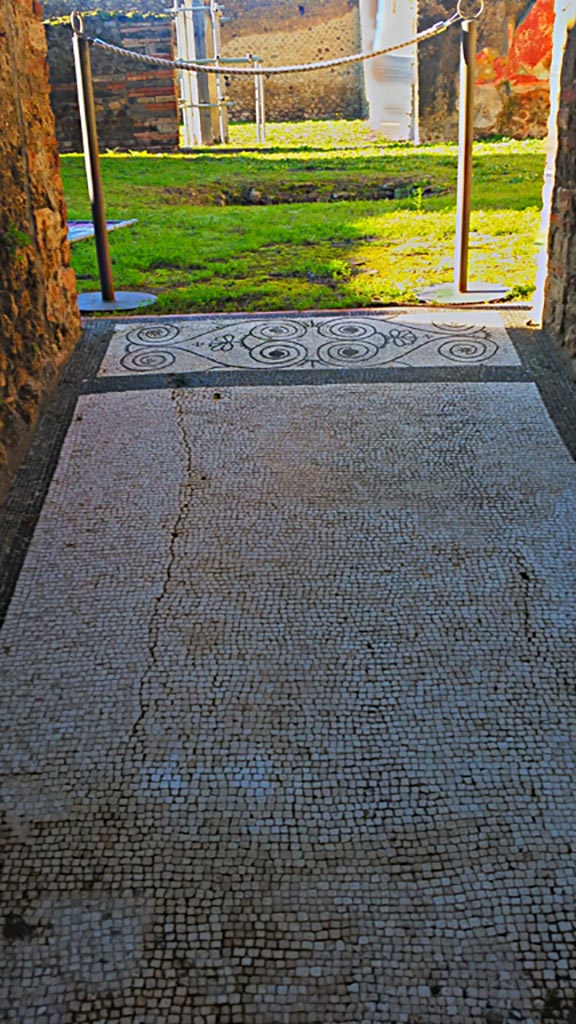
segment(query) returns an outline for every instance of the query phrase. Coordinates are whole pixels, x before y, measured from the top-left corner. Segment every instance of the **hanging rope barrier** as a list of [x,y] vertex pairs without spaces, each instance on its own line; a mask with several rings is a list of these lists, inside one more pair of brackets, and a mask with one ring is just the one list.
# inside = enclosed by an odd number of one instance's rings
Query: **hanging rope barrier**
[[[484,0],[480,0],[476,13],[468,14],[463,8],[463,0],[459,0],[457,9],[449,18],[437,23],[408,40],[367,53],[361,53],[310,63],[280,66],[260,66],[256,72],[253,68],[226,67],[226,75],[246,75],[263,74],[267,75],[295,73],[325,69],[362,62],[386,55],[408,46],[414,45],[445,32],[454,24],[479,19],[484,9]],[[84,35],[81,15],[75,13],[71,18],[72,29],[75,35],[82,36],[90,44],[124,57],[128,57],[153,65],[216,74],[222,74],[222,65],[218,63],[212,64],[201,62],[174,60],[141,53],[115,45],[95,37]]]
[[[458,0],[456,11],[447,19],[403,42],[368,53],[362,53],[313,63],[275,67],[240,68],[227,65],[225,74],[259,76],[316,70],[371,60],[441,34],[454,24],[461,23],[462,30],[461,53],[461,95],[457,217],[454,301],[469,300],[483,288],[489,297],[479,301],[492,301],[506,290],[492,285],[468,286],[468,245],[472,156],[475,65],[476,53],[476,22],[484,11],[484,0],[477,0],[478,9],[468,13],[466,5],[475,0]],[[112,278],[99,164],[99,155],[89,53],[90,45],[149,64],[189,71],[222,74],[222,62],[217,55],[213,62],[173,60],[140,53],[85,35],[82,16],[76,11],[70,17],[72,30],[87,175],[93,215],[100,272],[102,297],[96,297],[98,304],[89,308],[115,308],[116,304]],[[139,301],[155,301],[153,296],[139,295]],[[135,298],[126,292],[127,302]]]

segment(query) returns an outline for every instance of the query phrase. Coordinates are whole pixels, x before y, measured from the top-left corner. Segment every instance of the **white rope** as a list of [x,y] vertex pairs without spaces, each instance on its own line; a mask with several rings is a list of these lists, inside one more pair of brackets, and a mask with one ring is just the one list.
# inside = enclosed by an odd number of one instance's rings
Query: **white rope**
[[[413,45],[444,32],[455,23],[467,20],[473,20],[461,13],[460,9],[449,18],[437,23],[406,41],[381,49],[367,53],[362,53],[305,64],[251,68],[235,68],[218,64],[213,65],[202,63],[158,57],[123,48],[100,39],[84,36],[87,41],[93,45],[125,57],[130,57],[148,63],[160,66],[172,67],[177,69],[228,75],[261,75],[282,74],[322,69],[364,61],[385,55],[405,47]],[[83,31],[77,32],[73,25],[74,34],[83,35]]]

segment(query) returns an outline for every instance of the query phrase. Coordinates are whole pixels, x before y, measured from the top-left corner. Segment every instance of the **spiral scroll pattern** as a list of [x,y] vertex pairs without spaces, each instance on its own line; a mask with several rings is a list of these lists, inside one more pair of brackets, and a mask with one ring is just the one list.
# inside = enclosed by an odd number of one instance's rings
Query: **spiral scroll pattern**
[[121,359],[121,365],[127,370],[140,372],[163,371],[173,364],[175,360],[174,352],[148,349],[134,352],[130,352]]
[[453,362],[460,363],[476,363],[483,362],[492,357],[497,350],[497,346],[492,342],[475,338],[470,338],[463,340],[453,340],[445,342],[438,347],[438,354]]
[[250,356],[255,362],[269,366],[285,367],[304,363],[308,357],[308,351],[305,345],[290,341],[268,341],[256,346],[250,350]]
[[319,324],[318,329],[318,333],[325,337],[330,337],[343,340],[348,340],[353,342],[365,339],[372,336],[377,333],[376,328],[374,325],[364,320],[353,320],[349,318],[338,318],[340,319],[326,321]]
[[262,341],[291,341],[303,337],[306,333],[306,325],[300,322],[289,320],[273,320],[269,322],[256,324],[250,331],[250,335]]
[[156,324],[149,324],[130,331],[129,331],[126,337],[129,344],[139,347],[144,346],[151,346],[155,348],[162,346],[171,344],[178,336],[180,332],[178,327],[174,325]]

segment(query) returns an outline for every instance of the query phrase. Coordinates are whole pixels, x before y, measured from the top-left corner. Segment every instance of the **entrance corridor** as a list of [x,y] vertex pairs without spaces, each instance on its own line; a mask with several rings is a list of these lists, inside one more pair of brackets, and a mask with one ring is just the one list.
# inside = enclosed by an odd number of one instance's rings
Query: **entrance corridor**
[[90,326],[18,479],[5,513],[4,622],[0,635],[3,961],[2,1020],[24,1024],[529,1024],[576,1021],[576,491],[574,394],[542,335],[526,330],[521,312],[389,310],[365,313],[224,316],[105,321]]

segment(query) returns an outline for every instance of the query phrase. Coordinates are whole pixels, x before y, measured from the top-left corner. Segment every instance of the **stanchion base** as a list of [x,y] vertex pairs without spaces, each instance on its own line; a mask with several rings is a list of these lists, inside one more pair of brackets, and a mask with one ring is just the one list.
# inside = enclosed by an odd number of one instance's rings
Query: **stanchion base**
[[80,312],[84,313],[95,312],[110,312],[118,310],[133,310],[141,306],[153,304],[156,300],[156,296],[149,293],[129,292],[115,292],[115,301],[107,301],[103,299],[100,292],[89,292],[78,295],[78,304]]
[[510,290],[504,286],[477,282],[471,282],[465,292],[461,292],[451,283],[446,283],[424,289],[417,293],[418,298],[426,302],[449,305],[467,305],[498,302],[504,300]]

